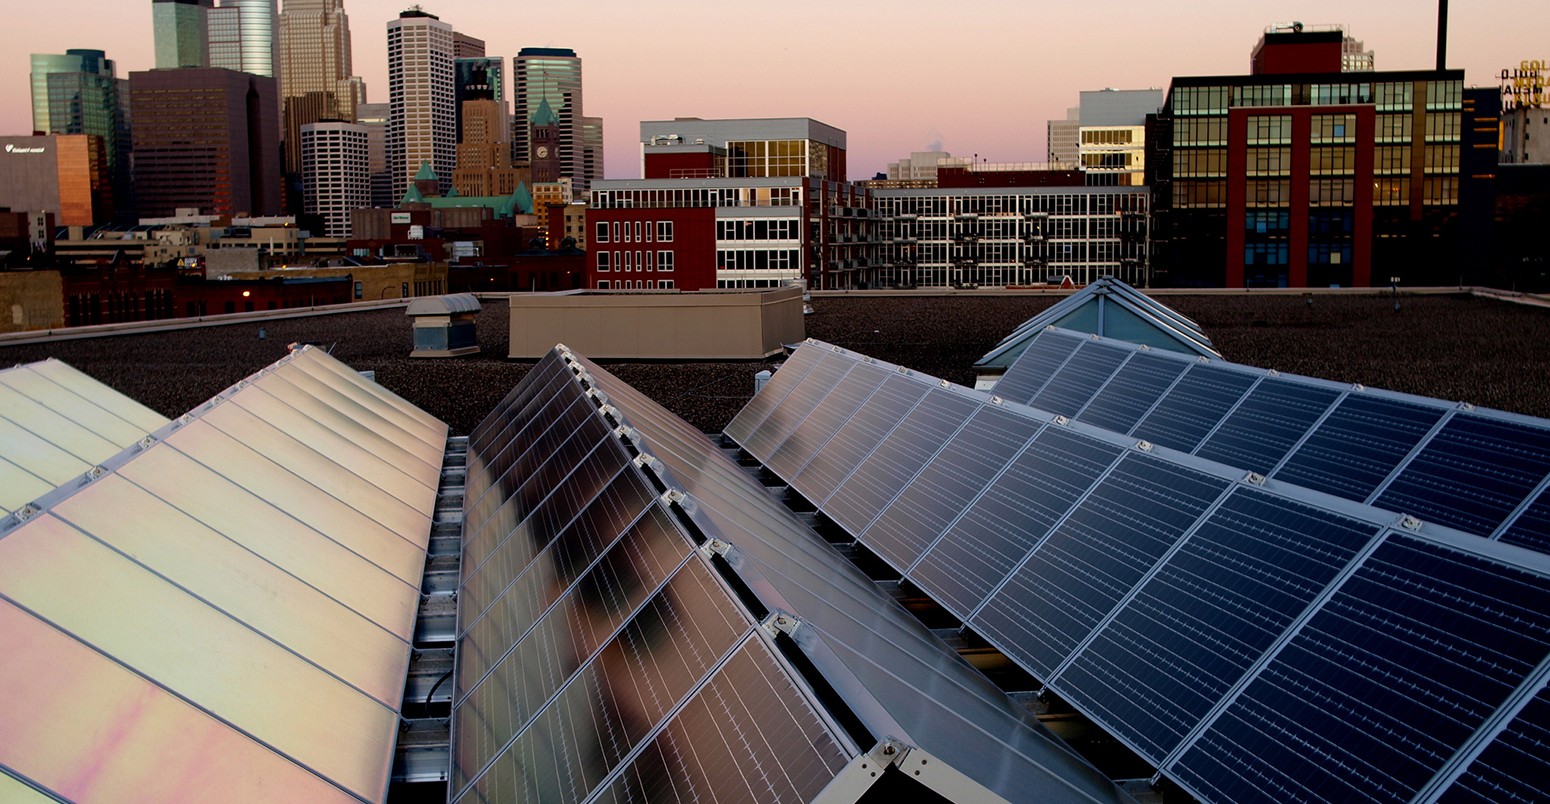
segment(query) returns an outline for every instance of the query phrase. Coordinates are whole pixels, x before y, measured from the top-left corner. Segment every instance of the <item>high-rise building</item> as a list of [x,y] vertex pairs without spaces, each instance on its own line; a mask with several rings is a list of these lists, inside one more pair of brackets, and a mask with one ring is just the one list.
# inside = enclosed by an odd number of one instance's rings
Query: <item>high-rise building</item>
[[461,143],[463,130],[463,105],[469,100],[492,100],[499,103],[502,129],[498,140],[508,144],[508,158],[510,135],[510,113],[506,93],[504,63],[504,57],[457,57],[454,62],[457,129]]
[[486,56],[486,44],[484,40],[459,32],[453,32],[453,53],[454,59],[461,59],[482,58]]
[[1145,150],[1145,119],[1148,114],[1155,114],[1162,103],[1163,95],[1161,89],[1121,90],[1111,89],[1081,92],[1078,119],[1078,162],[1089,186],[1138,186],[1144,184]]
[[138,71],[129,76],[134,119],[135,181],[139,213],[143,217],[171,217],[178,208],[199,208],[205,215],[277,215],[281,210],[281,182],[278,141],[278,110],[275,79],[216,68]]
[[161,69],[208,66],[207,16],[212,6],[212,0],[153,0],[152,6],[154,35],[155,67]]
[[[546,102],[558,120],[559,130],[557,150],[563,175],[572,179],[578,193],[586,193],[590,179],[601,178],[601,149],[594,158],[596,174],[588,175],[586,122],[583,115],[582,61],[572,49],[528,47],[522,49],[513,61],[513,86],[515,103],[512,141],[514,162],[533,160],[531,133],[534,117],[541,103]],[[594,118],[599,141],[602,128],[600,119]]]
[[582,167],[582,180],[580,184],[583,189],[590,186],[591,182],[603,180],[604,176],[604,127],[603,118],[587,116],[582,118],[581,131],[581,146],[583,158]]
[[1461,170],[1461,136],[1472,129],[1473,112],[1465,110],[1462,70],[1349,71],[1347,39],[1340,30],[1271,26],[1256,47],[1250,76],[1174,77],[1154,130],[1160,139],[1146,165],[1156,213],[1154,264],[1169,285],[1248,287],[1382,286],[1396,280],[1406,284],[1452,284],[1458,281],[1461,184],[1471,178]]
[[216,0],[216,5],[208,11],[208,66],[217,67],[271,77],[277,77],[277,0]]
[[463,107],[461,139],[457,147],[457,165],[452,178],[452,185],[460,195],[471,197],[510,196],[523,183],[532,184],[533,178],[527,166],[513,166],[510,160],[509,145],[506,138],[504,106],[491,98],[466,100]]
[[0,137],[0,206],[18,212],[51,214],[57,226],[89,226],[108,222],[113,215],[112,192],[105,164],[103,137],[85,134],[50,134],[21,137]]
[[357,105],[365,101],[364,87],[359,78],[352,76],[351,43],[348,19],[341,0],[286,0],[280,15],[278,45],[285,138],[287,142],[285,167],[287,174],[299,173],[301,165],[300,149],[292,146],[299,141],[300,127],[307,123],[329,120],[349,122],[357,120]]
[[415,6],[387,24],[390,110],[388,130],[388,159],[393,178],[393,195],[400,198],[422,164],[428,163],[438,177],[450,177],[455,167],[457,133],[456,128],[454,58],[454,34],[452,26]]
[[128,98],[120,98],[121,80],[116,77],[113,61],[106,59],[104,51],[73,49],[63,54],[31,54],[31,70],[34,131],[46,134],[87,134],[100,138],[103,169],[112,185],[113,203],[120,221],[134,218],[129,166],[130,133],[124,110]]
[[1079,161],[1079,152],[1080,106],[1068,108],[1066,116],[1063,120],[1051,120],[1047,122],[1047,162],[1052,165],[1076,165]]
[[304,209],[305,213],[321,216],[325,222],[325,232],[328,237],[347,238],[351,236],[351,211],[371,206],[371,186],[369,166],[368,130],[365,126],[344,122],[319,122],[306,124],[301,129],[300,150],[302,154]]
[[387,157],[387,129],[389,114],[389,103],[363,103],[357,106],[356,122],[367,130],[368,169],[370,184],[370,206],[376,208],[388,208],[393,206],[396,200],[392,194],[393,183]]

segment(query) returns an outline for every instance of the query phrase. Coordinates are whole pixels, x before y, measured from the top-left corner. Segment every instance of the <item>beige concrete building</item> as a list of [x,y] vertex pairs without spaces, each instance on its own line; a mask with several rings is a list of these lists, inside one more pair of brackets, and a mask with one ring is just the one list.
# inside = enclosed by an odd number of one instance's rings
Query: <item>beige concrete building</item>
[[588,291],[553,294],[513,295],[510,301],[510,358],[538,359],[560,342],[593,359],[755,360],[779,353],[784,345],[805,339],[802,293],[798,288],[784,288],[763,292],[606,292]]
[[530,170],[525,163],[516,165],[511,161],[505,110],[501,102],[493,100],[471,100],[464,103],[462,109],[462,140],[457,146],[457,166],[452,175],[452,183],[458,194],[469,197],[511,196],[519,184],[531,184]]

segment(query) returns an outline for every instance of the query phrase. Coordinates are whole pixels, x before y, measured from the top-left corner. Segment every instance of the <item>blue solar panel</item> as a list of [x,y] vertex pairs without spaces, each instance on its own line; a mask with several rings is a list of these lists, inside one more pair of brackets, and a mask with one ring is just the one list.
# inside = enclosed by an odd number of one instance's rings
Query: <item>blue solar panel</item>
[[1082,705],[1156,761],[1168,755],[1351,560],[1377,534],[1378,528],[1240,486],[1204,521],[1056,680],[1065,697]]
[[1138,438],[1185,452],[1191,452],[1239,401],[1258,378],[1250,373],[1195,363],[1190,369],[1135,429],[1132,434]]
[[[780,476],[789,477],[802,468],[824,444],[860,407],[866,400],[890,375],[889,371],[864,363],[857,363],[803,419],[800,426],[767,458],[761,457],[761,462]],[[755,454],[751,446],[750,453]]]
[[824,509],[828,515],[852,534],[861,534],[870,523],[927,463],[938,450],[981,404],[976,398],[933,387],[925,398],[899,423],[836,491]]
[[1018,657],[1043,679],[1049,676],[1229,485],[1227,481],[1182,468],[1142,453],[1127,454],[988,601],[969,623],[1005,653]]
[[1543,659],[1550,644],[1550,591],[1544,578],[1419,539],[1390,535],[1356,570],[1183,755],[1175,768],[1178,778],[1208,798],[1221,801],[1356,800],[1408,800],[1423,788]]
[[1364,501],[1393,471],[1446,413],[1444,409],[1419,405],[1354,392],[1347,395],[1328,416],[1274,474],[1275,478],[1353,500]]
[[1268,377],[1260,382],[1196,452],[1198,456],[1267,475],[1329,409],[1342,392],[1323,386]]
[[1038,335],[995,385],[993,392],[1004,399],[1026,404],[1037,394],[1060,367],[1086,339],[1076,335],[1046,330]]
[[1501,804],[1505,802],[1539,802],[1545,799],[1547,782],[1550,778],[1550,688],[1542,687],[1539,691],[1443,794],[1438,801],[1450,804],[1457,802],[1479,802],[1483,804]]
[[902,376],[891,376],[820,450],[806,465],[785,479],[811,501],[826,500],[854,470],[926,395],[928,387],[925,383]]
[[1074,418],[1133,352],[1129,350],[1089,340],[1066,362],[1029,404],[1038,409]]
[[909,568],[1032,437],[1040,425],[1034,420],[993,407],[986,407],[979,410],[858,539],[901,569]]
[[[856,363],[853,359],[836,353],[819,350],[820,359],[801,379],[796,386],[741,443],[751,454],[770,455],[780,446]],[[767,387],[761,394],[771,390]]]
[[771,377],[766,386],[749,401],[725,429],[725,433],[739,443],[743,443],[784,399],[795,389],[807,372],[820,363],[825,353],[832,352],[832,347],[821,347],[808,343],[799,346]]
[[1119,433],[1128,433],[1153,406],[1192,363],[1181,359],[1148,352],[1137,352],[1115,374],[1111,380],[1076,417],[1081,421]]
[[1499,538],[1502,542],[1513,544],[1543,553],[1550,553],[1550,486],[1543,490],[1502,531]]
[[1550,430],[1461,412],[1452,417],[1382,492],[1373,504],[1479,535],[1491,535],[1550,472]]
[[1004,472],[920,561],[911,577],[934,598],[961,619],[967,617],[1097,481],[1122,453],[1120,448],[1052,426],[1041,432],[1030,446],[1012,460]]

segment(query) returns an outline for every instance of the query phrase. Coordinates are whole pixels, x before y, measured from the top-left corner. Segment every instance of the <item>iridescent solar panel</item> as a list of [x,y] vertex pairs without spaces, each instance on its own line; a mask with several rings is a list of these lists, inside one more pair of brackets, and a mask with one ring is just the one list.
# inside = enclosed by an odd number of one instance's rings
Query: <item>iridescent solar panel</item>
[[0,681],[29,700],[0,716],[0,765],[54,795],[70,799],[382,799],[387,790],[441,463],[446,427],[316,350],[303,348],[100,464],[100,469],[40,499],[35,512],[0,521],[0,631],[24,642],[7,645]]

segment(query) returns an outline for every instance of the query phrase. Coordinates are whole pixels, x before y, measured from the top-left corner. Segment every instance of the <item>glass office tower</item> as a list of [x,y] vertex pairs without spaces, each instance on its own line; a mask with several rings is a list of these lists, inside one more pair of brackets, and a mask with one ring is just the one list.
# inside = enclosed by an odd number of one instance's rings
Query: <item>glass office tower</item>
[[155,66],[158,70],[185,67],[203,67],[208,65],[207,16],[213,4],[211,0],[153,0],[153,15]]

